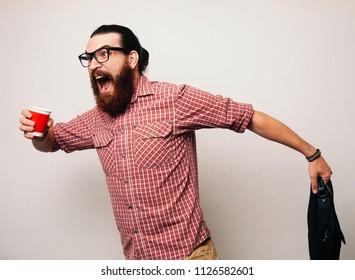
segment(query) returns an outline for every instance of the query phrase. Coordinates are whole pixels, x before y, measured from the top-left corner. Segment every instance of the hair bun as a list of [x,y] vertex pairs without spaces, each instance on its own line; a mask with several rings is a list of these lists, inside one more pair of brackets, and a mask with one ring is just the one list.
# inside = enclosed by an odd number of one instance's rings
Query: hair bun
[[149,52],[144,48],[142,48],[142,63],[143,69],[141,70],[143,70],[148,66],[149,62]]

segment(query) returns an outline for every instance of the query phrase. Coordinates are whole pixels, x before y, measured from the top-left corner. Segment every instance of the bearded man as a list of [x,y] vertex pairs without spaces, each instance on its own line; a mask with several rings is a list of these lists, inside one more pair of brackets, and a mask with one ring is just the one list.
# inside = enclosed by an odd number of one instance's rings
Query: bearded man
[[143,73],[148,64],[149,54],[140,44],[138,39],[130,29],[117,25],[105,25],[98,28],[89,39],[85,52],[79,56],[81,64],[88,69],[97,106],[67,123],[54,123],[53,118],[48,121],[47,133],[39,139],[30,134],[34,128],[34,123],[29,120],[31,113],[27,110],[22,111],[20,130],[24,132],[24,136],[31,140],[36,149],[43,152],[54,152],[60,149],[68,153],[85,149],[96,149],[105,174],[117,227],[120,233],[124,254],[127,259],[218,259],[217,252],[211,239],[211,235],[202,213],[199,200],[195,130],[203,128],[225,128],[241,133],[248,129],[265,138],[285,145],[303,154],[309,162],[309,170],[313,191],[317,193],[317,177],[321,176],[326,183],[330,179],[332,172],[319,150],[301,138],[283,123],[263,113],[254,110],[252,105],[241,103],[188,86],[149,81]]

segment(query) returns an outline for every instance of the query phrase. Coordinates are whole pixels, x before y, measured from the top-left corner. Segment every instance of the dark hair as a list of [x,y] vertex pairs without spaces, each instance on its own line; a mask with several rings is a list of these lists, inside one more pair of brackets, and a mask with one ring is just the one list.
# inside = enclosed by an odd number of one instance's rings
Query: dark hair
[[123,26],[117,25],[102,25],[91,34],[90,38],[91,38],[96,35],[101,34],[112,33],[116,33],[120,34],[122,47],[127,49],[131,51],[134,50],[139,54],[138,69],[141,75],[148,65],[149,61],[149,54],[147,50],[143,48],[142,47],[138,39],[134,33],[128,28]]

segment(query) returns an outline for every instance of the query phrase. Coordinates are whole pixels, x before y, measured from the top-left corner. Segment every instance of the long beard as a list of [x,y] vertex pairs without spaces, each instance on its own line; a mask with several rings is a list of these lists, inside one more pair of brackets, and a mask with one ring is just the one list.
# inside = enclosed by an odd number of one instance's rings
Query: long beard
[[124,66],[122,69],[120,74],[115,77],[110,76],[109,79],[111,79],[114,85],[114,95],[100,95],[99,88],[97,82],[92,75],[90,78],[93,91],[96,101],[97,107],[104,112],[108,113],[112,118],[116,118],[119,115],[125,112],[127,107],[130,103],[134,93],[133,76],[133,70],[128,67],[129,66]]

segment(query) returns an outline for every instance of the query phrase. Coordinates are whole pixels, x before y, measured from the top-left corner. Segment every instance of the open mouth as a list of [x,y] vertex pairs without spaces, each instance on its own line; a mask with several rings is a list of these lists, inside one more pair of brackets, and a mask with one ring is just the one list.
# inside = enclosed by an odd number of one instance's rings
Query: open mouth
[[103,75],[97,75],[94,77],[96,81],[100,92],[103,93],[109,91],[112,85],[112,80],[109,76]]

